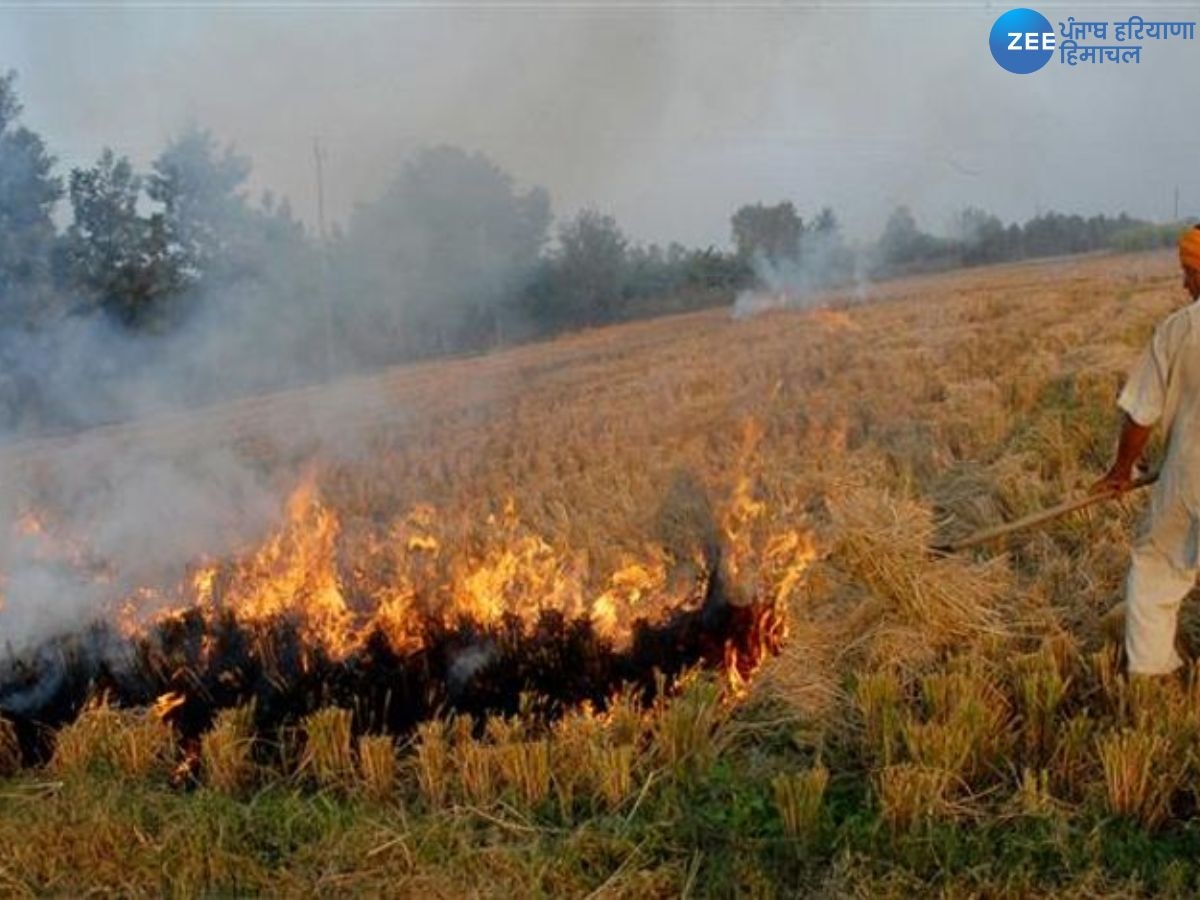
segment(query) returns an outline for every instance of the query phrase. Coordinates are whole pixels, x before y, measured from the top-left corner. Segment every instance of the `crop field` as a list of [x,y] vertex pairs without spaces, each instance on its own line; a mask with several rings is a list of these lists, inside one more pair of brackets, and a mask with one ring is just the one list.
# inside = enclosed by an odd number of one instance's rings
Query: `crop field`
[[[84,473],[129,445],[182,455],[231,446],[286,497],[275,520],[231,557],[211,558],[201,546],[186,574],[113,597],[106,635],[129,647],[126,667],[81,665],[90,645],[67,637],[34,664],[0,661],[0,685],[36,679],[52,657],[66,674],[39,710],[0,715],[0,893],[7,895],[365,895],[443,897],[1107,896],[1194,895],[1200,887],[1200,666],[1169,682],[1127,682],[1107,611],[1120,597],[1128,543],[1145,498],[1107,503],[967,554],[937,556],[927,547],[1079,495],[1106,469],[1116,439],[1118,387],[1156,322],[1185,300],[1172,253],[1080,257],[899,279],[738,322],[725,309],[604,328],[486,356],[395,369],[349,381],[2,449],[0,470],[25,484],[16,536],[63,566],[112,580],[82,534],[68,533],[43,486],[57,464]],[[1181,638],[1191,656],[1200,632],[1186,604]]]

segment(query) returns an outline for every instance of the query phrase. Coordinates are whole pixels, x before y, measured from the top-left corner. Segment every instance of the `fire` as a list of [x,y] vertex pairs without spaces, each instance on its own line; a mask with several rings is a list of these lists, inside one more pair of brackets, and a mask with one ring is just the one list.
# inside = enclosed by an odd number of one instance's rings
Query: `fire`
[[452,611],[485,624],[495,622],[506,612],[522,613],[535,612],[541,607],[573,612],[579,607],[580,586],[563,566],[553,548],[540,537],[525,534],[508,546],[503,546],[491,552],[481,561],[457,580]]
[[124,599],[121,621],[135,622],[139,610],[167,607],[149,619],[155,621],[198,607],[208,614],[232,613],[241,622],[261,625],[283,616],[297,620],[308,643],[339,659],[359,649],[370,634],[382,631],[396,650],[416,650],[429,619],[447,627],[465,619],[487,627],[507,615],[530,620],[549,609],[570,618],[587,616],[598,634],[618,645],[627,640],[637,619],[653,619],[688,599],[671,596],[668,584],[669,557],[658,547],[646,547],[645,558],[629,561],[609,575],[602,590],[590,597],[583,564],[522,526],[515,505],[508,501],[502,514],[489,520],[490,540],[478,555],[452,555],[436,535],[436,511],[425,505],[414,508],[381,535],[359,543],[360,557],[347,561],[343,530],[338,514],[322,501],[315,478],[308,478],[295,489],[286,503],[284,521],[259,547],[231,561],[197,564],[171,604],[144,591]]
[[[171,591],[140,587],[113,602],[123,632],[132,636],[152,623],[195,607],[214,615],[228,611],[247,624],[264,623],[285,615],[300,621],[307,640],[338,657],[354,651],[371,630],[382,630],[397,647],[411,647],[420,629],[420,616],[432,616],[447,625],[463,618],[487,625],[506,615],[529,616],[549,608],[570,617],[587,616],[600,634],[618,643],[628,638],[631,624],[687,601],[687,595],[671,596],[669,554],[655,545],[645,546],[642,558],[627,558],[590,597],[584,566],[540,536],[522,528],[515,505],[508,501],[502,515],[489,521],[494,539],[476,556],[454,556],[436,535],[437,511],[427,505],[416,506],[383,533],[368,540],[361,558],[346,561],[340,515],[322,501],[315,476],[306,477],[294,490],[285,504],[282,524],[258,546],[228,561],[198,560],[183,583]],[[736,579],[752,573],[757,583],[749,592],[757,602],[784,603],[815,555],[810,539],[797,529],[771,535],[761,549],[756,548],[756,525],[768,512],[766,503],[754,496],[752,479],[743,476],[737,481],[722,529],[728,545],[726,571]],[[18,532],[39,543],[39,554],[81,566],[88,558],[78,541],[53,542],[42,520],[31,513],[18,520]],[[748,425],[746,440],[751,446],[760,436]],[[91,564],[91,576],[103,581],[104,569]],[[439,572],[445,575],[444,583],[430,583]]]
[[183,705],[186,701],[186,696],[181,693],[172,691],[161,695],[156,699],[151,708],[152,715],[157,719],[164,720]]
[[[337,567],[337,543],[340,527],[337,515],[319,501],[315,478],[310,476],[293,492],[286,505],[286,518],[283,527],[256,552],[235,563],[225,578],[225,594],[218,603],[248,623],[262,623],[288,614],[300,617],[307,638],[340,654],[348,652],[355,644],[354,616],[347,605]],[[216,579],[205,577],[211,585]]]
[[661,596],[666,590],[667,573],[666,560],[656,552],[648,561],[631,563],[614,572],[610,577],[608,587],[593,603],[591,613],[592,622],[603,635],[612,636],[619,634],[622,622],[632,622],[655,596]]
[[[264,624],[282,616],[296,619],[307,642],[338,659],[355,652],[372,633],[383,633],[397,651],[416,651],[429,620],[446,627],[464,619],[487,627],[508,615],[531,621],[542,611],[553,610],[569,618],[586,617],[598,634],[619,646],[628,641],[637,620],[651,621],[696,600],[694,585],[671,587],[671,555],[653,544],[609,574],[598,591],[590,592],[585,565],[524,526],[512,501],[488,521],[489,539],[477,554],[452,554],[437,536],[437,510],[427,505],[416,506],[391,526],[354,546],[360,552],[350,559],[339,515],[322,501],[315,477],[308,477],[289,496],[282,525],[258,548],[230,562],[198,565],[183,588],[179,607],[231,613],[247,624]],[[798,528],[764,536],[762,526],[769,506],[754,494],[752,478],[738,479],[722,528],[726,542],[725,573],[734,583],[738,601],[758,604],[771,622],[783,622],[781,611],[816,554],[811,539]],[[777,625],[749,655],[759,659],[783,639]],[[746,429],[747,456],[761,435],[752,423]],[[711,579],[719,573],[704,571],[709,562],[697,557],[694,568]],[[148,607],[148,598],[139,598],[130,609]]]
[[[650,541],[618,558],[611,572],[590,572],[588,555],[557,544],[525,523],[514,500],[480,521],[452,522],[432,504],[417,504],[390,521],[348,519],[324,499],[315,472],[303,478],[285,502],[278,526],[227,560],[198,557],[177,585],[124,589],[105,606],[106,623],[134,644],[149,640],[147,690],[159,716],[194,716],[196,704],[236,703],[253,682],[284,690],[280,679],[313,677],[338,679],[338,665],[367,679],[381,651],[389,671],[406,670],[405,678],[444,678],[442,690],[454,691],[495,660],[520,667],[537,657],[527,677],[553,691],[556,675],[537,666],[561,666],[573,702],[600,702],[640,665],[645,683],[660,666],[677,673],[701,660],[725,668],[734,687],[740,687],[786,637],[786,608],[816,555],[811,535],[799,525],[782,529],[751,469],[761,428],[747,421],[737,477],[709,538],[671,550]],[[30,516],[17,523],[24,540],[36,542],[38,556],[72,568],[93,585],[118,591],[121,581],[78,540],[60,536],[42,517]],[[602,687],[593,688],[570,648],[583,639]],[[398,720],[383,682],[378,714]],[[433,704],[437,692],[401,701]],[[4,571],[0,567],[0,624],[4,610]]]

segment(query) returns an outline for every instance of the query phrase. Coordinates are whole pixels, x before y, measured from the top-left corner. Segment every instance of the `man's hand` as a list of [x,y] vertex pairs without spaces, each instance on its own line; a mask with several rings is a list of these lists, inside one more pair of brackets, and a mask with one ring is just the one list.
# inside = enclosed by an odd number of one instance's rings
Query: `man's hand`
[[1133,467],[1141,459],[1151,433],[1151,428],[1139,424],[1127,415],[1124,415],[1116,459],[1106,474],[1091,486],[1091,493],[1120,493],[1129,489],[1133,479]]
[[1122,493],[1128,490],[1132,484],[1133,476],[1131,468],[1123,466],[1115,462],[1112,467],[1090,487],[1090,493],[1094,494],[1113,493]]

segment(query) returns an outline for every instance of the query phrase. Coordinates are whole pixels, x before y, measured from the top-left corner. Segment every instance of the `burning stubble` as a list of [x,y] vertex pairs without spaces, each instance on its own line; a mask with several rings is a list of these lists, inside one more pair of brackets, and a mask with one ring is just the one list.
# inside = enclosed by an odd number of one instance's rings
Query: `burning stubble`
[[[446,522],[432,506],[419,503],[392,517],[377,510],[369,481],[350,474],[364,466],[361,459],[312,467],[312,448],[288,458],[275,443],[272,454],[248,432],[240,437],[254,452],[184,456],[198,469],[146,468],[150,482],[105,480],[105,504],[75,481],[76,494],[49,476],[46,453],[19,460],[27,472],[40,469],[41,498],[74,503],[75,516],[62,520],[54,503],[26,508],[16,524],[22,531],[0,615],[13,625],[0,680],[0,707],[16,721],[26,755],[45,753],[36,725],[68,721],[95,695],[126,707],[172,697],[163,714],[186,740],[196,740],[221,711],[253,704],[255,729],[272,732],[334,702],[353,712],[353,730],[404,734],[440,711],[513,714],[533,695],[538,717],[553,718],[584,703],[600,708],[625,684],[646,701],[693,664],[724,668],[738,684],[783,640],[781,604],[749,587],[738,572],[752,571],[753,521],[763,513],[743,481],[727,511],[718,513],[695,477],[677,475],[654,519],[661,544],[639,560],[593,575],[523,521],[512,501],[480,521]],[[196,478],[195,498],[211,505],[212,519],[190,524],[191,533],[166,532],[162,546],[124,545],[111,517],[115,496],[131,505],[157,495],[168,504],[180,470]],[[242,495],[205,494],[199,484],[219,461],[246,481]],[[812,556],[811,545],[799,538],[772,547],[772,563],[802,570]],[[107,453],[85,442],[58,448],[81,475],[95,476],[95,459]],[[272,522],[270,498],[284,471],[301,480],[282,504],[282,522]],[[73,532],[91,503],[100,506],[110,527]],[[172,567],[193,546],[226,547],[227,553],[192,556],[180,576]],[[176,436],[170,430],[141,437],[145,446],[168,447]],[[74,607],[52,606],[60,593],[79,598]],[[267,477],[265,464],[272,455],[278,468]]]

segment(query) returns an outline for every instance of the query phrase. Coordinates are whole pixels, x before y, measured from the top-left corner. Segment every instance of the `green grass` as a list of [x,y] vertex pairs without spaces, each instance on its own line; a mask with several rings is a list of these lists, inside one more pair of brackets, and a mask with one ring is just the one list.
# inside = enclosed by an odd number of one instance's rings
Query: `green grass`
[[[914,889],[950,894],[1189,895],[1200,889],[1200,821],[1195,819],[1195,766],[1173,800],[1174,815],[1154,828],[1110,812],[1100,774],[1093,774],[1080,800],[1021,811],[1019,779],[1002,766],[977,768],[934,812],[911,819],[888,819],[872,774],[882,770],[865,733],[849,729],[816,743],[786,706],[770,702],[713,703],[715,684],[699,677],[668,703],[616,724],[580,717],[576,725],[598,746],[617,739],[634,741],[633,793],[617,806],[578,804],[564,809],[551,794],[525,794],[500,786],[483,801],[463,793],[460,771],[451,771],[447,796],[436,800],[421,791],[414,752],[402,752],[394,789],[381,795],[376,785],[339,780],[325,787],[309,776],[265,772],[257,792],[234,794],[208,787],[172,788],[168,775],[108,766],[28,771],[0,782],[0,893],[7,895],[79,895],[90,892],[131,896],[368,894],[507,897],[786,896],[816,891],[898,896]],[[954,715],[970,694],[998,684],[1015,708],[1029,676],[994,682],[980,670],[951,661],[919,691],[907,691],[895,702],[905,721]],[[1082,676],[1067,681],[1067,701],[1046,711],[1051,742],[1072,708],[1087,702],[1111,734],[1137,718],[1137,703],[1115,703],[1104,713],[1103,689]],[[789,827],[778,803],[780,778],[813,771],[819,765],[832,774],[801,834]],[[456,757],[472,747],[497,753],[526,744],[528,728],[495,723],[481,741],[452,726],[449,749]],[[1138,703],[1174,708],[1179,721],[1155,727],[1166,741],[1187,741],[1187,692],[1150,691]],[[670,753],[682,737],[662,724],[681,717],[707,749],[681,765]],[[1051,664],[1044,651],[1012,662],[1013,673]],[[554,750],[565,729],[549,739],[552,772],[578,763]],[[1005,740],[1020,741],[1027,712],[1004,721]],[[696,709],[712,710],[701,729],[695,726]]]
[[127,895],[389,893],[440,896],[586,896],[599,889],[607,896],[778,896],[825,887],[876,893],[909,883],[954,893],[984,890],[1001,896],[1088,889],[1116,893],[1191,893],[1200,888],[1200,823],[1188,819],[1153,833],[1089,805],[1069,814],[931,820],[906,831],[886,828],[864,779],[845,771],[831,781],[819,827],[805,841],[788,837],[773,801],[772,774],[796,766],[795,751],[764,752],[758,743],[727,749],[703,769],[681,779],[664,774],[652,782],[636,807],[566,822],[551,802],[529,810],[507,805],[427,807],[412,793],[380,802],[349,794],[301,788],[280,780],[241,800],[205,788],[184,792],[153,781],[100,772],[48,783],[32,773],[0,784],[0,893],[78,895],[91,890]]

